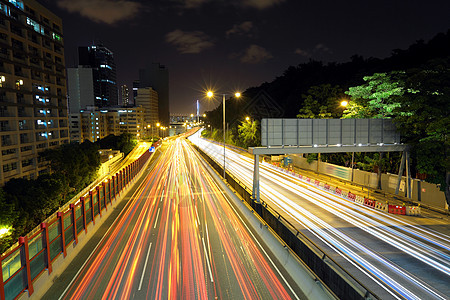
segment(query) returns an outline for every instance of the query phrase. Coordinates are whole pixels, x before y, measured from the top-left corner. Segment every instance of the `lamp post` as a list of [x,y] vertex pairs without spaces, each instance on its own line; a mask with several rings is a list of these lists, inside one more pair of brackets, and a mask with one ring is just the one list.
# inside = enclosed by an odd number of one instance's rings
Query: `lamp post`
[[[225,106],[226,94],[223,94],[222,100],[223,104],[223,157],[223,177],[226,181],[226,172],[225,168],[226,154],[226,145],[225,147],[226,139],[226,121]],[[215,95],[214,94],[212,91],[208,91],[207,93],[207,97],[210,98],[211,98]],[[238,92],[236,92],[234,96],[238,98],[242,95]]]
[[[355,152],[352,152],[351,170],[351,180],[353,183],[354,169],[354,156]],[[345,110],[348,105],[349,104],[347,100],[343,100],[340,102],[340,106],[344,108]]]

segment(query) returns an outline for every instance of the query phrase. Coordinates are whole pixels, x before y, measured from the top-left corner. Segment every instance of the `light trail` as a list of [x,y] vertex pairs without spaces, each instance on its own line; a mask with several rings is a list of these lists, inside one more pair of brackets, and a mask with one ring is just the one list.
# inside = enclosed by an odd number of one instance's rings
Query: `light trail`
[[213,178],[194,150],[183,140],[179,139],[171,143],[120,214],[105,237],[75,279],[64,295],[63,299],[256,299],[298,299],[299,288],[291,286],[274,262],[242,221],[223,194],[223,190],[216,184]]
[[[377,253],[364,245],[365,242],[380,249],[386,248],[385,244],[394,247],[403,253],[437,271],[450,280],[450,240],[449,236],[433,230],[424,229],[411,218],[407,220],[364,207],[325,191],[303,181],[292,175],[281,172],[269,164],[263,163],[260,166],[260,183],[261,199],[296,222],[316,239],[340,255],[349,263],[378,285],[393,298],[398,297],[390,291],[390,286],[405,298],[416,299],[424,296],[439,299],[446,299],[445,292],[441,293],[432,287],[433,281],[426,283],[424,278],[420,278],[404,270],[405,265],[399,265],[390,259],[382,256],[390,256],[388,250],[383,250],[383,255]],[[253,159],[227,148],[226,157],[226,169],[251,190],[253,181]],[[219,165],[223,164],[223,146],[201,139],[198,133],[190,137],[191,141],[214,159]],[[360,230],[372,239],[360,241],[346,233],[348,227]],[[300,205],[307,202],[309,209],[320,209],[321,216],[325,216],[325,211],[328,216],[322,219]],[[331,223],[339,224],[336,229]],[[357,237],[365,236],[358,232]],[[374,241],[379,240],[375,245]]]

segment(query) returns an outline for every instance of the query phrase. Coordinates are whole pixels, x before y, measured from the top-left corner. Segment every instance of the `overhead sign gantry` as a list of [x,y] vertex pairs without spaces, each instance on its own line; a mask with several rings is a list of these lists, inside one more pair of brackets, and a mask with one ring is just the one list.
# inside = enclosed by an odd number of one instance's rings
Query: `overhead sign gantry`
[[252,196],[255,202],[260,203],[259,164],[259,155],[299,154],[304,153],[335,153],[358,152],[403,152],[396,190],[396,195],[398,193],[402,175],[406,164],[407,188],[407,197],[411,199],[411,185],[409,163],[409,146],[400,143],[400,135],[397,131],[392,119],[261,119],[261,143],[263,147],[249,147],[248,152],[254,155],[254,172]]

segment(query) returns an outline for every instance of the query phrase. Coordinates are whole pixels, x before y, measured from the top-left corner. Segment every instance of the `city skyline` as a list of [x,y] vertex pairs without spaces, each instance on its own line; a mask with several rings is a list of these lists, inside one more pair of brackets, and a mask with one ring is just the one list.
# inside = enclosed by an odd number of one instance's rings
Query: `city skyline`
[[76,62],[77,47],[101,42],[116,54],[118,85],[131,85],[139,77],[138,70],[153,63],[162,63],[170,69],[170,113],[193,113],[196,108],[196,99],[200,100],[201,111],[213,109],[218,103],[204,99],[204,88],[213,87],[220,93],[235,90],[244,90],[249,87],[272,81],[289,67],[312,60],[346,62],[353,55],[382,58],[389,56],[394,48],[405,49],[419,39],[428,40],[438,33],[447,31],[449,27],[446,16],[450,4],[443,1],[396,3],[381,1],[374,5],[352,1],[345,5],[324,1],[312,3],[301,3],[292,0],[234,1],[225,3],[214,1],[154,1],[150,4],[140,1],[81,1],[73,2],[64,0],[42,2],[63,19],[67,67],[72,67]]

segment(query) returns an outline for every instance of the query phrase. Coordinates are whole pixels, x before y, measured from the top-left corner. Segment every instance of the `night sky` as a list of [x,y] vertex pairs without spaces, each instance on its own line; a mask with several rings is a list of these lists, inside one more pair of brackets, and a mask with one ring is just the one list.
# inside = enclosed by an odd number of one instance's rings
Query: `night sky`
[[212,86],[218,93],[230,93],[273,80],[291,65],[295,66],[311,59],[315,60],[345,62],[354,54],[370,57],[384,58],[390,55],[393,49],[405,49],[420,38],[427,41],[439,32],[446,32],[450,27],[450,1],[417,0],[405,1],[386,0],[372,1],[353,0],[349,1],[319,0],[311,1],[289,0],[155,0],[151,1],[125,0],[39,0],[43,4],[63,19],[66,67],[74,67],[77,62],[77,47],[101,43],[114,52],[117,69],[117,85],[128,84],[131,90],[132,81],[138,78],[138,69],[155,61],[168,66],[170,74],[170,113],[194,114],[196,98],[200,100],[201,112],[214,108],[220,101],[212,102],[204,97],[204,91]]

